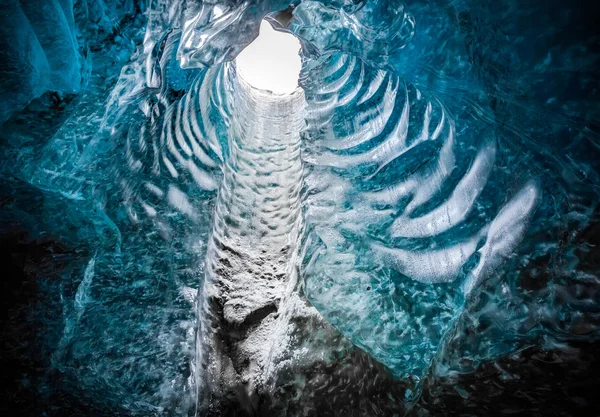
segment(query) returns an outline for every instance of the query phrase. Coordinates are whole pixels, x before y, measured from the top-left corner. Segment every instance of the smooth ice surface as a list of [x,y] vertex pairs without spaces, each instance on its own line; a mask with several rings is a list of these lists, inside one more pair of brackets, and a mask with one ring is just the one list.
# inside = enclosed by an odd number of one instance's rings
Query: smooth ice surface
[[270,91],[277,94],[289,94],[298,88],[298,81],[301,69],[300,44],[297,38],[290,34],[274,30],[272,26],[264,19],[261,24],[259,36],[235,58],[238,75],[255,88]]
[[[290,3],[285,0],[227,0],[219,2],[192,1],[186,4],[186,8],[183,14],[184,23],[182,28],[181,39],[178,49],[178,58],[182,68],[202,68],[218,63],[233,59],[249,44],[258,36],[262,19],[268,14],[288,7]],[[171,7],[176,10],[181,4],[176,1]]]
[[0,102],[0,122],[4,121],[13,110],[19,110],[44,92],[50,90],[66,94],[77,93],[86,78],[83,71],[84,61],[81,45],[77,43],[73,1],[48,0],[39,3],[10,1],[2,5],[3,12],[0,18],[0,56],[3,76],[0,82],[0,94],[4,98]]
[[410,42],[415,32],[415,22],[411,13],[405,7],[405,3],[399,0],[364,1],[354,2],[336,0],[332,1],[302,1],[294,11],[294,18],[290,26],[290,30],[299,36],[303,41],[307,54],[318,55],[336,52],[343,52],[355,55],[367,61],[371,61],[380,66],[386,65],[393,54],[402,49]]

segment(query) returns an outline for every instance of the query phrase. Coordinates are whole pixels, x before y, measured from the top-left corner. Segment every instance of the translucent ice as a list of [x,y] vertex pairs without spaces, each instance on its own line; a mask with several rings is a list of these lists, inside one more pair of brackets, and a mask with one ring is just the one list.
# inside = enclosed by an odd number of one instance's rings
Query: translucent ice
[[[540,17],[553,13],[548,7],[519,2],[353,0],[317,1],[100,1],[8,2],[2,16],[0,101],[2,171],[0,229],[34,247],[49,246],[44,262],[24,268],[35,280],[36,298],[14,309],[28,312],[43,373],[33,383],[21,377],[14,385],[35,391],[35,415],[46,413],[53,398],[80,397],[101,415],[314,415],[401,415],[427,387],[449,385],[463,400],[474,387],[456,382],[464,375],[528,346],[557,351],[575,341],[598,340],[597,242],[598,206],[598,116],[593,101],[595,91],[594,48],[570,44]],[[284,91],[254,81],[242,64],[263,20],[301,46],[301,72]],[[271,81],[282,72],[271,66],[259,82]],[[570,7],[552,1],[557,11]],[[298,59],[297,49],[283,50]]]
[[508,256],[520,241],[537,203],[539,191],[534,182],[523,186],[512,199],[508,195],[497,215],[495,206],[481,202],[484,189],[496,197],[499,193],[488,180],[495,161],[496,143],[489,130],[480,130],[480,137],[458,137],[452,116],[440,103],[394,75],[367,66],[349,55],[337,55],[307,68],[302,84],[307,94],[309,121],[304,154],[307,163],[305,213],[309,246],[305,267],[306,293],[319,310],[350,339],[371,353],[400,377],[423,376],[449,329],[460,312],[467,296],[481,281],[490,276],[499,259]]
[[3,6],[0,37],[0,53],[3,64],[0,88],[0,121],[4,121],[13,109],[20,109],[47,90],[62,92],[66,94],[78,92],[83,82],[83,58],[77,41],[72,1],[49,0],[38,2],[24,2],[10,1]]

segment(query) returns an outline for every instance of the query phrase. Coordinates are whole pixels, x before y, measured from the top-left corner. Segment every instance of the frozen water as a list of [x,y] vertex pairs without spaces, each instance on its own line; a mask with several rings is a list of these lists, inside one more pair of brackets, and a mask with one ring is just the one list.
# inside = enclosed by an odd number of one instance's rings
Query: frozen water
[[[278,1],[42,1],[7,3],[2,16],[0,103],[2,169],[1,230],[25,245],[45,247],[43,260],[22,272],[35,283],[36,299],[13,308],[34,324],[30,345],[41,357],[34,380],[18,375],[18,389],[34,392],[31,415],[53,414],[46,406],[69,394],[102,415],[383,415],[439,407],[418,402],[423,390],[447,385],[463,399],[479,385],[460,384],[461,376],[510,359],[527,346],[569,353],[573,341],[597,341],[598,116],[595,109],[598,51],[579,40],[591,38],[578,23],[579,11],[558,20],[550,9],[530,2],[420,1],[303,1],[292,4]],[[252,74],[244,60],[263,54],[297,64],[283,90],[271,83],[284,71],[274,64]],[[293,41],[280,52],[257,37],[262,20],[267,30]],[[577,32],[563,37],[563,24]]]
[[492,274],[501,259],[510,255],[520,241],[538,200],[539,190],[533,181],[518,187],[514,197],[508,196],[497,214],[485,212],[498,206],[484,202],[483,189],[497,197],[502,192],[487,182],[495,162],[496,142],[491,131],[482,129],[477,137],[458,137],[453,118],[439,101],[430,98],[393,74],[370,68],[354,57],[339,54],[307,69],[303,79],[309,105],[304,157],[307,163],[305,213],[309,246],[305,269],[306,293],[322,314],[355,343],[368,351],[400,377],[423,376],[471,291]]

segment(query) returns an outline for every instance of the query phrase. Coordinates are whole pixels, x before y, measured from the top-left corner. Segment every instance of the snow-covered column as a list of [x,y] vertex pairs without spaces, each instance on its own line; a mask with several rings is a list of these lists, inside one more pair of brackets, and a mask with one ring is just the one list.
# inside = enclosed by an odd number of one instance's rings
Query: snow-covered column
[[207,254],[207,273],[205,285],[200,297],[201,330],[199,334],[201,349],[199,376],[205,402],[221,408],[228,398],[245,405],[250,410],[255,407],[255,394],[265,382],[281,301],[294,270],[300,223],[300,193],[302,170],[300,151],[300,133],[304,120],[304,94],[300,88],[290,94],[277,95],[253,87],[232,72],[231,78],[233,99],[236,109],[229,136],[229,154],[224,167],[224,175],[216,205],[213,231]]

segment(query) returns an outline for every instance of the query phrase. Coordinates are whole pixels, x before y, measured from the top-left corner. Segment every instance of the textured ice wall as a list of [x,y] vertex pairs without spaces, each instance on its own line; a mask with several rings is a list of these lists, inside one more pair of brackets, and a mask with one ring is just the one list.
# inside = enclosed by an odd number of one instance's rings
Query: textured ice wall
[[[594,84],[594,51],[570,46],[550,23],[530,32],[522,30],[548,13],[531,2],[426,2],[410,2],[396,21],[377,19],[387,3],[362,2],[343,9],[343,3],[307,3],[297,9],[312,17],[288,26],[304,34],[311,61],[334,33],[344,40],[331,46],[349,54],[307,65],[306,94],[312,114],[305,138],[307,236],[306,289],[313,302],[349,338],[400,374],[409,374],[450,377],[446,384],[466,398],[474,387],[454,385],[457,375],[528,345],[567,350],[572,340],[597,340],[597,256],[593,242],[598,218],[597,135],[593,101],[578,98]],[[219,185],[221,163],[229,152],[228,129],[238,112],[229,106],[223,80],[204,71],[181,71],[176,52],[193,55],[188,67],[203,67],[231,58],[256,33],[238,28],[257,27],[263,12],[279,8],[263,2],[253,10],[248,3],[202,3],[201,25],[188,25],[200,2],[156,2],[136,20],[116,19],[117,35],[91,47],[93,75],[77,103],[48,95],[12,117],[2,128],[3,175],[8,198],[3,200],[2,226],[21,224],[31,239],[56,239],[68,252],[54,251],[38,282],[43,295],[35,312],[44,353],[51,361],[48,374],[22,385],[36,386],[43,403],[51,395],[57,369],[63,386],[76,387],[89,403],[132,415],[186,414],[195,400],[191,381],[194,346],[194,295],[204,275],[204,254],[212,233],[211,216]],[[400,410],[404,393],[370,359],[337,335],[306,303],[288,303],[284,313],[304,330],[296,334],[310,359],[271,361],[282,368],[268,390],[279,413],[332,415]],[[522,242],[515,248],[522,225],[512,203],[534,201],[529,180],[543,191]],[[91,28],[113,27],[102,2],[89,2],[88,13]],[[370,48],[387,36],[386,27],[409,28],[397,22],[416,23],[388,49]],[[216,34],[200,49],[182,50],[179,43],[195,27],[193,35]],[[44,91],[36,81],[34,95],[18,81],[14,90],[25,94],[16,109]],[[468,277],[489,277],[465,299]],[[518,214],[527,219],[531,204],[516,204]],[[498,224],[516,219],[509,231],[499,233]],[[56,33],[71,34],[71,27],[56,26]],[[511,377],[500,371],[501,385]],[[432,282],[431,276],[450,282]],[[454,247],[458,256],[447,254]]]
[[102,44],[121,23],[129,20],[133,14],[142,11],[141,3],[134,0],[119,1],[105,0],[37,0],[22,2],[15,0],[8,0],[2,4],[0,48],[0,71],[2,75],[0,83],[0,121],[4,121],[10,116],[11,112],[20,110],[32,100],[50,91],[60,95],[68,96],[78,93],[88,83],[92,64],[90,49],[97,50],[102,48]]
[[366,66],[355,58],[347,55],[337,55],[324,60],[322,64],[307,68],[303,83],[309,102],[309,125],[304,157],[309,167],[306,177],[306,223],[311,231],[305,275],[307,295],[320,311],[348,337],[402,377],[422,377],[444,340],[444,336],[460,313],[466,298],[515,248],[522,238],[539,197],[539,191],[534,182],[516,186],[513,197],[498,198],[500,194],[488,180],[493,171],[497,145],[491,130],[473,128],[461,137],[456,131],[453,117],[438,100],[431,99],[393,74]]
[[[388,372],[345,338],[308,302],[303,293],[303,282],[298,275],[298,258],[303,228],[300,193],[302,182],[301,134],[304,130],[305,104],[304,91],[299,88],[291,94],[278,95],[252,87],[235,70],[232,63],[208,71],[221,73],[230,95],[226,99],[233,110],[228,139],[229,145],[213,219],[213,228],[207,251],[207,273],[199,294],[199,332],[197,344],[197,381],[200,415],[307,415],[345,412],[363,414],[372,408],[401,409],[405,385],[393,380]],[[388,392],[385,396],[368,396],[373,391]],[[319,391],[328,391],[327,398],[314,395]],[[348,380],[356,381],[349,388]]]
[[252,87],[235,74],[234,66],[221,67],[232,95],[227,98],[236,108],[229,133],[229,152],[215,209],[212,234],[207,254],[207,276],[201,294],[199,317],[203,324],[198,344],[203,370],[199,372],[200,384],[207,387],[206,397],[201,399],[208,403],[211,399],[238,395],[249,412],[257,407],[256,390],[264,390],[273,358],[273,352],[284,343],[278,311],[280,305],[295,282],[295,267],[300,225],[300,204],[299,193],[301,185],[300,134],[304,111],[304,95],[300,89],[289,95],[278,96]]
[[[346,287],[353,298],[322,296],[326,289],[319,278],[313,280],[314,301],[322,297],[321,309],[335,316],[345,307],[349,313],[336,324],[355,336],[353,340],[366,340],[382,361],[398,361],[398,373],[407,367],[413,375],[423,375],[436,354],[440,362],[476,364],[513,350],[520,343],[529,343],[537,337],[519,332],[502,335],[501,327],[514,325],[526,315],[552,311],[546,306],[503,316],[503,325],[464,339],[465,296],[490,276],[482,299],[477,292],[473,304],[486,299],[491,312],[505,303],[512,305],[524,300],[512,273],[519,263],[514,251],[525,235],[528,222],[534,220],[539,231],[548,212],[562,218],[540,191],[555,179],[556,169],[549,167],[545,178],[538,174],[535,153],[547,154],[545,147],[536,148],[526,137],[521,145],[514,143],[507,118],[515,118],[514,105],[493,90],[499,70],[480,61],[478,45],[469,37],[481,34],[468,22],[486,13],[466,2],[452,5],[411,3],[411,13],[394,15],[395,19],[361,20],[361,25],[352,25],[352,15],[364,17],[390,3],[362,3],[355,8],[336,3],[329,5],[307,2],[296,8],[290,29],[304,37],[305,52],[313,57],[336,49],[359,56],[373,67],[326,61],[331,73],[315,71],[304,85],[315,92],[309,114],[315,118],[312,144],[309,139],[306,162],[317,167],[309,175],[307,213],[323,212],[321,220],[317,214],[311,219],[326,230],[321,244],[334,248],[306,268],[324,272],[327,257],[343,249],[348,256],[332,260],[334,271],[346,263],[350,270],[364,262],[363,278],[373,276],[373,261],[382,269],[384,288],[394,292],[387,304],[375,296],[359,294],[360,280],[347,282],[336,272],[332,291]],[[373,319],[358,323],[354,314],[357,305],[366,304],[366,313],[396,311],[396,299],[410,298],[431,297],[431,302],[406,302],[406,312],[398,313],[407,323],[390,318],[388,332],[394,336],[386,338],[377,326],[382,316],[373,313]],[[395,358],[393,342],[408,347],[394,331],[416,328],[414,357]],[[534,257],[523,256],[526,270],[536,256],[548,252],[549,247],[536,246],[535,239],[522,249],[522,254],[535,253]],[[388,50],[374,47],[378,40],[404,33]],[[446,348],[446,333],[454,343],[479,344],[466,350]],[[386,85],[383,80],[395,72],[404,77]],[[364,201],[365,191],[379,197],[376,202]],[[422,30],[412,33],[412,22],[423,22]],[[392,71],[373,76],[379,66]],[[379,336],[390,343],[387,347],[376,341]],[[405,33],[386,29],[406,26]],[[574,168],[561,161],[559,165],[569,171]],[[372,291],[369,278],[364,291]],[[438,301],[445,296],[450,298],[446,304]],[[451,20],[455,13],[461,18],[457,21]],[[594,204],[582,210],[593,210]]]
[[[25,183],[37,191],[36,203],[13,204],[3,212],[3,228],[16,218],[25,228],[28,239],[57,241],[67,254],[53,256],[54,267],[44,271],[40,283],[43,307],[30,313],[40,321],[39,340],[45,354],[45,371],[35,382],[42,404],[61,395],[83,393],[80,400],[99,413],[138,415],[186,415],[195,405],[191,372],[194,355],[195,296],[202,275],[205,245],[210,227],[211,200],[217,185],[220,150],[215,127],[209,119],[226,110],[214,102],[220,93],[213,79],[203,83],[205,73],[180,71],[176,58],[179,14],[177,4],[154,2],[148,16],[142,14],[110,20],[107,13],[101,15],[107,26],[120,25],[117,35],[111,34],[98,45],[89,40],[93,75],[75,103],[50,95],[32,103],[25,111],[10,119],[3,127],[3,175]],[[88,30],[94,33],[94,25],[102,26],[88,9]]]
[[0,46],[1,74],[0,95],[4,98],[0,105],[0,121],[4,121],[15,107],[19,109],[44,92],[50,90],[62,92],[66,94],[78,92],[83,81],[83,59],[80,52],[80,46],[77,41],[72,1],[19,2],[15,0],[3,5],[2,20],[0,24],[2,28]]

